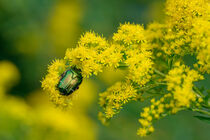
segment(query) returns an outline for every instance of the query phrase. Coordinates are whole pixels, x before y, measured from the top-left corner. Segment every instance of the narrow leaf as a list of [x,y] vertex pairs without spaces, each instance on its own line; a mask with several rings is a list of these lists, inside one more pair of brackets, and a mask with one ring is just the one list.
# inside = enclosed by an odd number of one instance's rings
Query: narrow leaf
[[210,124],[210,117],[198,116],[193,116],[195,117],[202,121],[203,121]]

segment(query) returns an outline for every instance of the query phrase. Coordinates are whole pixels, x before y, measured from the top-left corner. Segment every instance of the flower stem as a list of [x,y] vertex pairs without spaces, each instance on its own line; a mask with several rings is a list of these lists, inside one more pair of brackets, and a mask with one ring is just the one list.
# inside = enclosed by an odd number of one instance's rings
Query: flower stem
[[166,85],[166,83],[155,83],[150,85],[142,87],[137,87],[136,89],[139,91],[146,91],[161,85]]
[[196,86],[193,86],[194,92],[196,92],[199,96],[204,97],[204,96]]
[[154,72],[164,77],[167,76],[165,74],[154,68]]
[[210,116],[210,112],[204,110],[198,109],[194,109],[192,110],[206,115]]

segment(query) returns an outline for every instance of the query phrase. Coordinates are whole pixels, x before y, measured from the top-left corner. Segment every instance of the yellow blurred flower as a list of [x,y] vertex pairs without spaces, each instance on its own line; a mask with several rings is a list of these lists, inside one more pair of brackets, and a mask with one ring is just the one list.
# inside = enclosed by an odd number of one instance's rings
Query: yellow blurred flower
[[59,0],[55,5],[51,13],[49,20],[49,25],[47,29],[47,31],[50,41],[54,47],[55,48],[53,48],[56,53],[56,54],[61,55],[65,52],[66,48],[73,45],[74,43],[78,36],[79,38],[80,28],[79,23],[82,17],[82,13],[83,13],[81,6],[82,7],[81,3],[75,0],[67,1]]
[[20,78],[20,74],[18,70],[15,65],[8,61],[0,61],[0,78],[1,76],[0,81],[0,98],[5,93],[13,86],[18,82]]

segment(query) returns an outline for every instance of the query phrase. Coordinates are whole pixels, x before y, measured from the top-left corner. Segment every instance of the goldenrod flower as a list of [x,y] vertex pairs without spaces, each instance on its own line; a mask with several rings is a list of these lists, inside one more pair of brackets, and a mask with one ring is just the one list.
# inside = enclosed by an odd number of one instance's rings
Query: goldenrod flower
[[190,70],[189,68],[184,65],[182,65],[179,63],[177,63],[174,69],[170,70],[167,76],[166,75],[167,87],[168,91],[172,92],[175,100],[178,107],[190,107],[190,104],[191,102],[196,100],[196,95],[194,91],[192,90],[193,88],[193,82],[196,81],[201,80],[204,78],[198,72],[194,70]]
[[129,79],[141,86],[145,85],[149,80],[150,82],[152,71],[153,73],[152,64],[153,66],[153,61],[151,60],[152,52],[145,49],[145,51],[143,46],[142,45],[142,49],[139,45],[139,48],[135,48],[127,51],[126,53],[127,59],[126,58],[125,62],[128,66],[129,73],[127,77]]
[[142,137],[147,135],[147,130],[144,128],[139,128],[137,134],[138,135]]
[[116,67],[120,64],[117,64],[122,60],[122,56],[121,51],[122,49],[120,45],[112,45],[108,46],[108,42],[103,38],[91,32],[87,32],[84,36],[82,36],[79,42],[79,46],[73,49],[67,49],[66,54],[64,59],[68,61],[70,66],[75,66],[79,69],[81,70],[83,77],[87,77],[87,78],[93,74],[96,75],[100,72],[102,72],[104,66],[112,66]]
[[[207,0],[167,0],[166,7],[166,11],[167,19],[164,24],[156,23],[156,22],[149,25],[147,30],[146,33],[148,39],[152,46],[158,49],[163,51],[168,55],[179,55],[183,56],[187,54],[195,54],[197,55],[199,51],[192,51],[192,48],[196,49],[195,44],[199,41],[208,43],[205,41],[201,39],[208,38],[208,35],[204,36],[201,35],[203,35],[210,30],[207,29],[208,27],[209,17],[210,12],[209,3]],[[201,55],[197,56],[199,62],[200,60],[199,65],[201,65],[201,70],[206,71],[207,68],[202,69],[202,64],[208,62],[208,58],[202,59],[204,58],[198,58],[202,56]],[[201,23],[202,21],[206,21],[205,25],[199,25],[197,29],[194,30],[195,26]],[[201,43],[197,46],[204,46],[201,48],[208,48],[203,44],[205,43]],[[194,36],[198,31],[200,36]],[[206,26],[202,29],[206,29],[206,30],[199,29],[199,27],[204,27],[202,26]]]
[[113,41],[124,46],[124,48],[123,52],[126,57],[124,61],[125,64],[127,64],[129,72],[127,77],[130,81],[131,80],[141,86],[145,85],[150,79],[151,78],[152,68],[153,63],[152,59],[152,55],[151,48],[148,44],[145,35],[145,31],[142,25],[134,24],[126,23],[128,24],[121,24],[117,32],[118,33],[115,33],[113,37]]
[[98,35],[93,32],[86,32],[83,37],[82,35],[78,44],[80,45],[78,46],[81,46],[91,48],[98,51],[103,50],[108,46],[108,43],[105,38],[102,37]]
[[[208,20],[203,18],[198,18],[193,24],[192,32],[193,36],[192,37],[191,48],[194,53],[195,51],[195,54],[197,58],[198,62],[195,65],[196,69],[197,67],[199,71],[204,72],[210,73],[210,21],[208,17]],[[210,9],[209,12],[210,13]],[[210,18],[210,14],[209,15]]]
[[[148,107],[143,108],[143,112],[141,113],[140,114],[141,118],[139,120],[140,125],[141,123],[141,127],[138,129],[137,134],[138,135],[142,137],[147,135],[153,132],[154,130],[154,128],[152,124],[154,119],[155,120],[162,118],[163,116],[164,118],[164,114],[169,113],[171,113],[170,112],[172,108],[166,108],[165,104],[167,103],[170,98],[171,100],[171,94],[167,94],[159,100],[155,100],[154,98],[150,101],[151,103],[152,104]],[[163,103],[160,103],[161,102]]]
[[208,3],[207,5],[208,0],[167,0],[166,5],[166,14],[168,17],[168,21],[171,26],[175,26],[178,30],[181,29],[187,29],[191,28],[191,27],[193,23],[195,18],[203,16],[206,16],[207,12]]
[[104,115],[101,114],[99,119],[102,120],[103,120],[103,116],[105,120],[107,120],[113,117],[113,115],[114,115],[119,112],[123,105],[132,100],[135,100],[137,95],[136,91],[132,86],[130,82],[129,81],[127,82],[118,82],[114,85],[106,90],[105,92],[101,93],[100,92],[99,105],[103,108],[104,112]]
[[145,37],[143,33],[141,33],[145,31],[144,30],[143,26],[139,25],[137,25],[128,23],[126,24],[121,24],[119,28],[117,33],[114,34],[113,39],[114,41],[119,43],[122,44],[129,45],[136,44],[140,43],[145,42]]
[[140,113],[141,119],[139,119],[140,125],[141,123],[141,127],[138,131],[137,134],[141,136],[145,136],[150,133],[154,131],[152,124],[153,119],[159,119],[167,115],[174,114],[183,109],[188,108],[191,106],[200,106],[196,104],[198,104],[199,100],[201,103],[203,99],[198,96],[197,95],[193,89],[193,82],[199,80],[203,79],[203,78],[198,72],[194,70],[190,70],[187,66],[179,64],[181,62],[177,62],[172,70],[171,69],[166,77],[167,85],[167,90],[172,93],[170,93],[166,94],[158,100],[152,99],[151,100],[151,105],[148,107],[144,108],[142,113]]
[[70,66],[75,66],[79,69],[81,70],[83,78],[84,77],[88,77],[92,75],[93,74],[97,75],[100,72],[102,72],[102,66],[104,66],[100,64],[98,60],[98,56],[96,51],[92,49],[81,46],[74,49],[69,49],[66,51],[65,60],[67,60],[68,61]]

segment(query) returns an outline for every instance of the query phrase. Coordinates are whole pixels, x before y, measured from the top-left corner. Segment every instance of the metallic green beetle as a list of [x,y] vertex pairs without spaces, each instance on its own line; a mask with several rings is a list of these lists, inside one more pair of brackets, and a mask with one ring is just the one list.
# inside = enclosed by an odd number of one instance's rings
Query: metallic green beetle
[[61,95],[65,95],[67,96],[71,94],[76,90],[77,90],[82,82],[83,76],[82,78],[81,71],[78,69],[74,68],[70,68],[70,69],[65,71],[61,76],[61,78],[57,86],[57,87],[59,90]]

